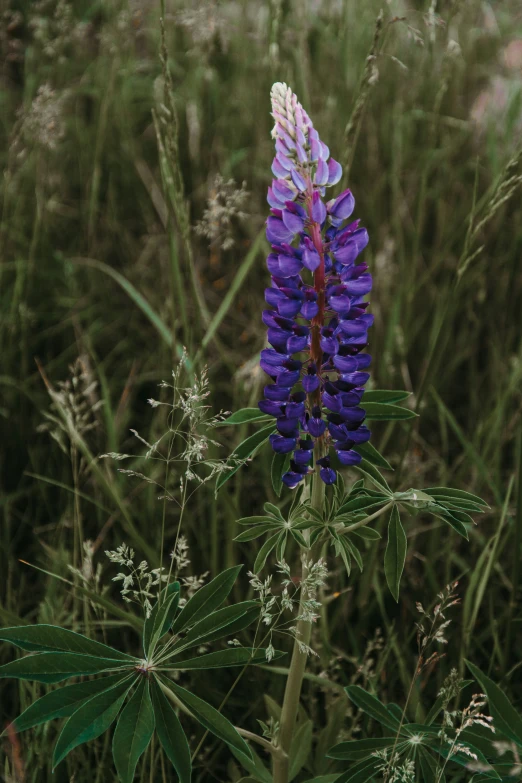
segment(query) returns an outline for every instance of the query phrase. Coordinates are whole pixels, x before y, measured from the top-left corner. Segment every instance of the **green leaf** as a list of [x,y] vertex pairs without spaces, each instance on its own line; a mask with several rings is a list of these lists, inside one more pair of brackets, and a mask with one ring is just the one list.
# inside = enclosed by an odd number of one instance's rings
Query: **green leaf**
[[272,776],[252,747],[250,750],[252,758],[248,757],[244,754],[239,752],[235,748],[231,748],[232,753],[244,768],[250,773],[251,777],[241,779],[238,783],[272,783]]
[[456,532],[467,540],[469,540],[469,537],[467,529],[465,525],[449,511],[441,508],[440,511],[435,512],[433,509],[429,509],[430,513],[450,525]]
[[237,519],[237,523],[244,526],[247,525],[252,525],[264,523],[268,524],[269,522],[275,526],[279,526],[279,521],[270,515],[265,515],[261,516],[254,516]]
[[393,494],[385,478],[381,474],[378,469],[367,460],[364,457],[359,464],[352,466],[357,470],[365,475],[380,490],[390,495]]
[[372,759],[366,759],[353,766],[346,772],[336,779],[335,783],[365,783],[373,778],[376,774],[378,770],[377,769],[380,760],[374,758]]
[[350,554],[354,559],[358,566],[361,572],[363,571],[363,562],[361,554],[357,547],[353,543],[347,536],[342,536],[341,541],[342,545],[346,547]]
[[167,598],[172,594],[174,594],[174,600],[170,605],[170,609],[166,612],[165,621],[160,637],[167,633],[172,626],[173,621],[179,605],[180,593],[180,583],[176,581],[168,585],[166,593]]
[[129,662],[72,653],[58,652],[42,652],[13,661],[0,667],[0,678],[7,677],[39,681],[45,683],[55,683],[73,676],[95,674],[129,667]]
[[259,551],[256,558],[253,569],[254,574],[259,573],[263,568],[269,555],[276,545],[279,537],[279,533],[276,533],[275,535],[267,539],[262,546]]
[[169,679],[168,686],[199,722],[206,728],[228,744],[247,756],[251,757],[250,749],[246,743],[233,726],[225,717],[209,704]]
[[376,530],[367,526],[364,526],[350,532],[350,535],[355,535],[360,537],[366,540],[372,541],[379,540],[381,537],[380,533]]
[[399,402],[407,398],[412,394],[410,392],[399,390],[366,390],[363,395],[361,406],[368,402],[389,403]]
[[360,760],[369,756],[374,752],[394,745],[396,741],[396,737],[385,737],[383,738],[373,738],[342,742],[336,745],[328,751],[327,757],[340,760]]
[[267,524],[255,526],[251,527],[250,529],[243,532],[234,538],[234,541],[242,543],[248,541],[253,540],[258,538],[264,534],[279,527],[278,524]]
[[492,716],[496,730],[502,733],[522,748],[522,718],[512,705],[507,697],[504,693],[495,683],[473,664],[466,660],[465,662],[468,668],[487,696],[488,700],[489,709]]
[[212,581],[198,590],[187,603],[175,620],[172,626],[172,632],[178,633],[207,616],[221,605],[228,596],[243,565],[239,565],[230,568],[217,575]]
[[372,718],[393,731],[398,732],[400,727],[400,722],[391,715],[383,704],[374,696],[369,693],[359,686],[353,685],[345,688],[347,694],[352,702]]
[[113,737],[113,757],[118,774],[122,783],[132,783],[138,761],[148,746],[154,730],[154,713],[150,696],[149,683],[148,679],[142,676],[137,688],[121,713]]
[[291,455],[290,453],[282,454],[275,453],[271,465],[271,479],[273,488],[276,495],[280,497],[283,485],[282,478],[283,474],[288,471],[290,465]]
[[374,507],[377,507],[386,503],[390,500],[389,496],[383,494],[376,497],[359,496],[350,500],[342,505],[338,510],[337,517],[346,514],[353,514],[359,511],[365,510],[366,511]]
[[289,755],[289,769],[288,782],[292,781],[298,774],[304,766],[312,748],[313,728],[313,724],[311,720],[307,720],[297,729],[292,740]]
[[191,783],[191,755],[186,736],[176,713],[157,681],[154,678],[151,682],[151,693],[154,712],[156,731],[164,751],[176,770],[180,783]]
[[251,422],[268,421],[271,417],[261,411],[256,407],[254,408],[243,408],[233,413],[225,420],[216,425],[218,426],[239,425]]
[[214,612],[191,628],[187,635],[170,648],[169,657],[178,654],[182,651],[217,639],[236,631],[241,630],[249,625],[259,616],[260,604],[256,601],[247,601],[231,605]]
[[401,522],[399,512],[395,505],[390,514],[388,529],[388,539],[384,561],[384,567],[386,579],[390,590],[395,600],[398,602],[399,596],[399,588],[401,576],[404,568],[407,550],[407,540],[405,532]]
[[[222,651],[215,652],[184,660],[175,660],[168,667],[169,669],[190,670],[220,668],[250,664],[267,664],[266,650],[262,648],[253,648],[233,647]],[[281,658],[285,653],[277,651],[273,658]]]
[[136,678],[129,677],[118,684],[94,696],[86,701],[75,711],[64,725],[56,743],[53,756],[53,771],[70,751],[79,745],[96,738],[105,732],[110,726],[117,716],[125,699]]
[[383,403],[371,402],[360,402],[366,413],[366,419],[371,420],[384,421],[405,420],[417,417],[418,415],[415,411],[395,405]]
[[488,504],[478,496],[462,490],[443,487],[427,488],[423,490],[424,493],[433,496],[437,501],[439,496],[457,499],[467,500],[485,508],[489,508]]
[[269,435],[275,431],[274,424],[271,423],[241,442],[235,449],[229,458],[228,462],[230,469],[219,474],[216,483],[216,492],[241,468],[245,461],[253,455],[256,450],[268,440]]
[[70,652],[125,661],[135,661],[135,658],[75,632],[57,626],[42,624],[43,625],[22,626],[0,629],[0,640],[9,642],[29,652]]
[[357,452],[369,462],[379,467],[389,470],[393,470],[392,466],[389,463],[370,442],[365,442],[367,443],[359,444],[353,447],[353,450]]
[[445,775],[440,776],[440,765],[434,757],[424,748],[420,747],[419,750],[420,765],[424,783],[438,783],[439,779],[441,783],[446,781]]
[[154,651],[159,640],[166,631],[163,629],[171,627],[175,610],[172,612],[172,606],[179,604],[179,586],[177,591],[173,591],[162,593],[156,602],[149,616],[144,623],[143,636],[143,650],[146,658],[150,658]]
[[322,775],[308,780],[304,783],[335,783],[338,779],[338,773],[327,775]]
[[118,684],[128,677],[128,674],[118,674],[62,687],[44,695],[32,704],[10,724],[15,731],[20,732],[57,718],[69,717],[88,699],[101,692]]

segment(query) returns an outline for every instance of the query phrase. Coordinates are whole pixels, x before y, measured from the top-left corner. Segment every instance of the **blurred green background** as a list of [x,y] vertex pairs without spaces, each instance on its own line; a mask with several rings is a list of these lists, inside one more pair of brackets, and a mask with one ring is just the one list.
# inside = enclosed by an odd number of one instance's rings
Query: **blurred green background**
[[[429,702],[448,671],[470,657],[521,702],[520,653],[522,635],[519,599],[522,544],[521,410],[522,352],[522,211],[520,197],[522,118],[522,10],[518,1],[293,0],[165,3],[165,29],[175,114],[167,104],[160,52],[160,7],[157,3],[4,0],[0,30],[1,185],[0,388],[1,622],[81,623],[70,588],[18,560],[69,578],[68,564],[78,561],[75,514],[82,515],[82,539],[92,542],[82,567],[89,587],[118,599],[103,551],[125,541],[139,549],[130,531],[138,531],[148,555],[158,552],[162,514],[155,487],[123,477],[110,464],[90,461],[55,442],[46,386],[69,380],[71,408],[93,456],[109,451],[141,454],[130,427],[152,441],[164,422],[147,404],[186,346],[192,358],[208,366],[214,410],[255,405],[263,382],[256,360],[264,345],[263,290],[268,281],[263,234],[272,151],[269,93],[274,80],[291,84],[335,158],[350,164],[348,183],[356,197],[356,214],[371,233],[365,256],[373,274],[372,386],[408,389],[420,420],[373,427],[375,443],[394,465],[396,489],[449,484],[484,496],[491,507],[465,542],[449,530],[419,517],[408,522],[409,553],[398,607],[385,589],[381,547],[369,547],[362,576],[334,572],[331,585],[347,592],[329,605],[321,656],[311,667],[337,684],[370,681],[384,699],[404,700],[415,659],[415,601],[431,606],[446,584],[458,578],[462,605],[453,610],[445,659],[420,684],[413,706]],[[237,517],[258,513],[264,500],[273,499],[268,452],[239,472],[216,499],[210,486],[195,494],[185,526],[193,572],[216,571],[235,562],[253,563],[256,543],[233,545]],[[267,719],[263,690],[279,701],[284,678],[259,671],[247,676],[227,707],[229,718],[255,729],[254,716]],[[39,729],[20,739],[27,780],[47,780],[49,730]],[[76,782],[94,780],[88,766],[98,763],[96,780],[112,780],[110,757],[102,743],[72,754]],[[209,742],[196,780],[235,780],[241,777],[225,749]],[[3,724],[41,690],[27,684],[5,686],[1,707]],[[106,615],[104,630],[134,650],[138,638]],[[223,430],[214,456],[225,456],[248,431]],[[319,724],[336,691],[319,690],[310,705]],[[220,685],[200,676],[193,686],[218,702],[229,674]],[[166,561],[178,518],[174,507],[168,513]],[[385,15],[372,59],[368,60],[380,7]],[[52,779],[68,781],[64,764]],[[179,150],[170,147],[177,122]],[[167,149],[160,150],[153,116]],[[3,647],[2,662],[13,654]]]

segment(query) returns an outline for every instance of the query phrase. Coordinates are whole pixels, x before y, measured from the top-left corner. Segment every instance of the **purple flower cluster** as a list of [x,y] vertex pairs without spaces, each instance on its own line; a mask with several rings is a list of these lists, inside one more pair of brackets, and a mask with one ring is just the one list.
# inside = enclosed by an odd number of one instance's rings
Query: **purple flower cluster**
[[362,457],[352,448],[369,440],[370,432],[364,424],[365,412],[360,405],[372,357],[362,352],[367,343],[367,331],[374,317],[366,312],[369,303],[364,300],[373,285],[365,263],[356,263],[357,256],[368,244],[368,233],[357,221],[346,223],[354,208],[354,199],[349,189],[325,204],[324,199],[326,187],[337,184],[343,174],[340,164],[330,157],[328,148],[321,140],[310,119],[289,87],[276,82],[271,93],[276,153],[272,167],[274,178],[267,197],[272,212],[267,220],[267,238],[273,248],[267,261],[272,284],[265,292],[266,301],[272,308],[262,312],[270,347],[261,352],[261,367],[275,382],[264,388],[264,400],[258,403],[261,411],[276,418],[277,433],[269,438],[275,453],[292,453],[289,471],[283,475],[283,482],[293,489],[309,471],[315,455],[322,479],[327,485],[336,482],[336,472],[330,465],[329,449],[332,443],[342,465],[356,465]]

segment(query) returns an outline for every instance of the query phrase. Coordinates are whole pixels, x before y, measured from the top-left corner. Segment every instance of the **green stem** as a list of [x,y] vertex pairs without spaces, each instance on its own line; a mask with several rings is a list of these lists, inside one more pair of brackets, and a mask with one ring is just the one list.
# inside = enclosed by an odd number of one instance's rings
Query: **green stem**
[[[301,652],[300,645],[309,645],[311,636],[311,621],[298,620],[291,661],[285,689],[278,736],[278,746],[283,752],[282,756],[273,757],[273,783],[288,783],[289,771],[289,754],[294,732],[307,659],[307,652]],[[325,485],[319,477],[319,471],[317,467],[312,482],[311,502],[314,509],[322,513],[324,504],[325,490]],[[306,558],[314,559],[307,550],[304,554],[301,585],[303,585],[307,575]],[[304,603],[307,599],[306,590],[302,587],[298,614],[302,615],[304,610]],[[317,440],[315,450],[315,463],[322,455],[322,446],[321,439]]]

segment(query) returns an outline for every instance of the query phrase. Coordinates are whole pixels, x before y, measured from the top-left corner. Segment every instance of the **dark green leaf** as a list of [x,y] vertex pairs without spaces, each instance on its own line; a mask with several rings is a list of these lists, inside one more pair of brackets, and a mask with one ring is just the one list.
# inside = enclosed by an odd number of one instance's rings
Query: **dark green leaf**
[[96,738],[105,732],[116,718],[135,678],[129,677],[118,684],[96,695],[85,702],[75,711],[64,725],[56,743],[53,756],[53,770],[71,750],[79,745]]
[[268,440],[269,435],[273,433],[275,429],[272,423],[255,433],[239,444],[233,452],[228,461],[230,469],[219,474],[216,483],[216,492],[241,468],[245,461],[253,455],[256,450]]
[[424,783],[445,783],[446,779],[444,773],[441,776],[440,765],[436,759],[431,754],[431,753],[424,748],[420,747],[419,752],[420,764]]
[[366,540],[372,541],[379,540],[381,537],[380,533],[376,530],[367,526],[364,526],[350,532],[350,535],[355,535],[360,537]]
[[424,489],[423,492],[434,497],[434,498],[438,500],[438,496],[442,496],[450,498],[467,500],[477,504],[485,508],[489,508],[488,504],[478,496],[462,490],[443,487],[432,488]]
[[392,466],[389,463],[370,442],[356,445],[352,448],[369,462],[384,469],[393,470]]
[[34,680],[45,683],[55,683],[73,676],[95,674],[129,667],[130,662],[120,661],[73,653],[57,652],[43,652],[21,658],[6,664],[0,667],[0,677],[12,677],[20,679]]
[[238,425],[250,422],[261,422],[270,420],[271,417],[261,411],[257,408],[244,408],[234,412],[225,420],[216,426]]
[[180,593],[180,583],[176,581],[168,585],[166,593],[167,598],[172,594],[174,594],[174,600],[170,605],[170,607],[166,613],[164,625],[160,637],[167,633],[172,626],[173,621],[179,605]]
[[280,497],[283,485],[282,478],[283,474],[288,471],[290,465],[291,453],[283,454],[275,453],[271,465],[271,478],[273,489],[276,495]]
[[146,658],[150,658],[156,647],[159,640],[165,633],[164,628],[171,627],[174,614],[171,610],[173,605],[177,606],[179,602],[179,589],[178,591],[162,592],[162,593],[153,608],[150,615],[146,620],[144,624],[143,637],[143,650]]
[[363,458],[361,462],[357,465],[353,466],[354,468],[362,473],[368,478],[377,486],[379,490],[383,490],[387,493],[391,495],[391,490],[385,478],[381,474],[378,469],[367,460]]
[[376,697],[371,695],[359,686],[353,685],[345,688],[346,692],[351,700],[362,710],[375,720],[396,732],[399,730],[400,722],[391,715],[386,708]]
[[313,724],[311,720],[307,720],[296,730],[291,744],[289,756],[289,771],[288,782],[292,781],[298,774],[305,764],[312,748]]
[[169,657],[178,654],[182,651],[217,639],[246,627],[259,616],[260,606],[257,601],[247,601],[228,606],[214,612],[191,628],[185,637],[176,642],[170,649]]
[[57,626],[42,624],[43,625],[22,626],[0,629],[0,640],[7,641],[29,652],[70,652],[125,661],[135,661],[133,657],[75,632]]
[[346,547],[350,554],[354,559],[358,566],[362,573],[363,567],[363,562],[361,554],[357,547],[354,544],[347,536],[343,536],[341,540],[344,547]]
[[177,714],[164,694],[155,679],[151,681],[151,693],[154,712],[156,731],[164,751],[176,770],[180,783],[191,783],[191,755],[188,743]]
[[308,549],[309,547],[307,542],[302,535],[297,529],[293,528],[289,530],[291,535],[298,544],[298,545],[304,549]]
[[213,707],[192,693],[169,680],[168,686],[193,715],[202,725],[225,742],[235,748],[249,757],[251,757],[250,749],[231,723]]
[[372,759],[365,759],[352,767],[336,779],[335,783],[365,783],[370,780],[376,775],[378,764],[381,763],[380,760],[374,758]]
[[398,602],[400,581],[404,567],[407,550],[407,540],[397,507],[393,506],[390,516],[388,528],[388,539],[384,561],[384,567],[386,579],[390,590],[395,600]]
[[396,741],[396,737],[385,737],[383,738],[374,738],[343,742],[336,745],[328,751],[327,757],[340,760],[359,760],[368,757],[374,752],[394,745]]
[[133,783],[135,772],[138,761],[148,746],[154,730],[154,713],[150,696],[148,679],[142,676],[137,688],[121,713],[113,737],[113,757],[118,774],[122,783]]
[[279,521],[271,515],[264,515],[262,516],[255,516],[237,519],[237,523],[241,525],[254,525],[264,523],[268,524],[269,522],[275,526],[279,526]]
[[466,526],[456,517],[449,511],[441,508],[440,511],[435,512],[434,510],[430,509],[430,513],[437,517],[441,519],[448,524],[458,533],[467,540],[469,540],[468,532]]
[[369,496],[371,497],[364,496],[360,496],[352,499],[342,505],[338,510],[337,515],[352,514],[363,510],[367,510],[389,502],[389,496],[385,495],[380,495],[379,497]]
[[405,420],[417,417],[419,415],[408,408],[403,408],[399,406],[391,404],[371,402],[360,403],[366,412],[366,419],[369,420],[386,421],[399,420]]
[[275,547],[278,541],[279,533],[276,533],[275,535],[267,539],[261,547],[257,555],[254,565],[253,569],[254,575],[260,572],[264,566],[268,557],[271,552]]
[[285,521],[283,516],[279,508],[273,504],[268,502],[265,502],[263,507],[265,512],[272,515],[278,519],[281,523]]
[[479,669],[469,661],[465,661],[468,668],[487,696],[488,700],[489,709],[494,721],[494,725],[497,730],[522,747],[522,718],[512,705],[507,697],[501,689],[488,677]]
[[407,398],[412,394],[410,392],[399,390],[368,390],[364,392],[361,405],[368,402],[391,403],[399,402]]
[[173,633],[178,633],[207,616],[221,605],[228,596],[241,569],[242,565],[229,568],[217,576],[209,583],[198,590],[187,603],[175,620],[172,627]]
[[[174,660],[167,668],[174,669],[186,670],[220,668],[250,664],[266,664],[266,650],[262,648],[254,649],[255,648],[232,647],[232,648],[184,660]],[[274,658],[281,658],[285,653],[281,652],[276,652]]]
[[123,681],[129,675],[125,673],[100,678],[62,687],[44,695],[32,704],[11,724],[15,731],[20,732],[57,718],[69,717],[80,707],[83,702],[97,694]]
[[240,752],[235,748],[231,748],[232,753],[244,768],[250,773],[251,777],[241,779],[238,783],[272,783],[272,776],[255,751],[250,747],[251,758]]
[[256,539],[264,534],[277,528],[277,524],[272,523],[272,524],[257,525],[252,527],[236,536],[233,540],[240,543]]

